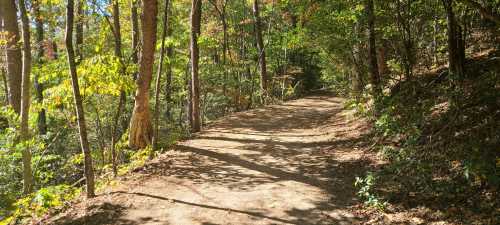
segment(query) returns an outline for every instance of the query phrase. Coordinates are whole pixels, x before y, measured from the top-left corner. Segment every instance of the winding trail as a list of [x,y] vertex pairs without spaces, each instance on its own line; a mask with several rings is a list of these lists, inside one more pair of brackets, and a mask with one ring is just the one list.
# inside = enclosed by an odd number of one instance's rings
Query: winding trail
[[53,223],[58,224],[121,224],[134,225],[145,224],[158,225],[169,224],[182,225],[201,224],[205,225],[222,224],[355,224],[363,222],[352,209],[357,203],[353,183],[356,176],[362,175],[371,162],[362,151],[368,128],[365,122],[351,116],[349,111],[343,109],[343,98],[328,96],[313,96],[263,108],[232,114],[213,123],[194,138],[180,143],[173,149],[132,173],[131,177],[112,188],[105,189],[95,200],[80,205],[84,210],[70,210]]

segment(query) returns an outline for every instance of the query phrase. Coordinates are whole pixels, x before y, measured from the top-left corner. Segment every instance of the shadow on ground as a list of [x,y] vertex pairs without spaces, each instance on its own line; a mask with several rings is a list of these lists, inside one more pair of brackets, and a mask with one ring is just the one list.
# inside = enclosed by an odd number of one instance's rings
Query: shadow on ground
[[[364,220],[364,218],[348,217],[341,213],[330,213],[338,209],[345,210],[357,204],[353,183],[356,176],[361,176],[374,163],[367,157],[362,157],[362,149],[370,135],[357,123],[350,123],[340,120],[342,109],[341,99],[322,96],[308,98],[308,105],[297,101],[236,114],[215,123],[193,140],[194,144],[190,143],[181,143],[168,153],[134,172],[142,174],[145,180],[151,177],[164,178],[173,177],[189,181],[195,184],[220,185],[236,191],[255,190],[259,185],[274,184],[285,181],[295,182],[319,189],[325,193],[326,198],[310,203],[314,206],[306,209],[293,208],[285,209],[283,217],[270,216],[270,208],[244,210],[182,200],[149,193],[133,191],[120,191],[109,193],[108,195],[125,195],[140,198],[161,200],[168,204],[177,204],[247,215],[256,222],[265,219],[275,224],[350,224]],[[122,219],[125,206],[116,206],[116,210],[109,211],[105,206],[82,218],[72,221],[66,217],[64,224],[83,224],[82,221],[97,221],[89,224],[143,224],[144,221],[127,221]],[[201,224],[216,224],[211,221],[206,221]],[[352,131],[360,131],[354,135]],[[333,135],[326,134],[333,131]]]

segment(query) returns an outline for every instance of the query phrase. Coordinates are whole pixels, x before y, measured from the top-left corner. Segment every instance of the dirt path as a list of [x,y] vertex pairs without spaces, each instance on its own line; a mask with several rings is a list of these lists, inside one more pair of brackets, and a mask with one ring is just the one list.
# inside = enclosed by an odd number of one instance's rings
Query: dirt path
[[168,152],[136,172],[132,178],[115,187],[106,190],[96,199],[84,206],[87,210],[71,210],[55,222],[59,224],[159,224],[189,225],[194,224],[250,224],[355,224],[363,219],[355,215],[351,209],[357,203],[353,186],[355,176],[361,176],[370,163],[361,150],[367,129],[363,122],[349,117],[348,112],[343,110],[342,98],[323,96],[314,96],[260,109],[237,113],[213,123],[194,139],[179,143],[175,149]]

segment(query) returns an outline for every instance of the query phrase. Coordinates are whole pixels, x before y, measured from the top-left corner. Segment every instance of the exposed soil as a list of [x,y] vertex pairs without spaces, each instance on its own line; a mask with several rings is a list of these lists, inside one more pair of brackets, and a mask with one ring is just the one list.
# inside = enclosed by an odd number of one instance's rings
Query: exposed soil
[[343,110],[343,98],[327,96],[313,96],[272,106],[234,114],[212,123],[201,133],[192,139],[185,141],[131,174],[118,185],[106,189],[95,199],[74,204],[67,212],[51,219],[54,224],[185,224],[252,224],[358,224],[367,222],[366,215],[357,213],[357,201],[353,184],[356,176],[361,176],[377,163],[373,154],[366,153],[369,127],[366,122],[352,116],[350,111]]

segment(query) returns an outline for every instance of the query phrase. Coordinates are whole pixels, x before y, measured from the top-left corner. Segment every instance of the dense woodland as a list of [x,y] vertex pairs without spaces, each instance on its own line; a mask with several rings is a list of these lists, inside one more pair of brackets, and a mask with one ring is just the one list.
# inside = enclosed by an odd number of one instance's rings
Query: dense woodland
[[40,216],[83,193],[88,198],[94,197],[98,188],[165,150],[178,140],[200,131],[212,121],[228,114],[277,103],[321,91],[347,97],[345,107],[357,110],[358,116],[369,118],[373,126],[370,151],[377,151],[387,162],[383,167],[357,180],[356,185],[361,189],[360,196],[368,206],[383,209],[388,203],[410,205],[453,203],[459,216],[461,208],[470,209],[492,223],[494,217],[498,218],[500,174],[500,66],[499,53],[500,1],[496,0],[235,0],[16,0],[0,0],[0,102],[0,220],[0,224],[19,223],[34,215]]

